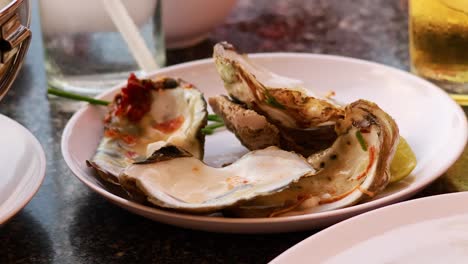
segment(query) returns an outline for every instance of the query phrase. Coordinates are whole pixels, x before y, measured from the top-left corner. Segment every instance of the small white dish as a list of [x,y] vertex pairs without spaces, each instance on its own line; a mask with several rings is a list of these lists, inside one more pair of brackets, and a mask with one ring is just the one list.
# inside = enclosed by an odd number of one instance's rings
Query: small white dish
[[0,145],[0,169],[1,173],[0,182],[0,226],[8,220],[24,207],[32,198],[39,188],[45,176],[46,160],[42,147],[35,137],[25,128],[13,120],[0,114],[0,126],[1,130]]
[[393,205],[357,216],[326,229],[308,238],[289,249],[273,260],[270,264],[303,263],[325,263],[329,264],[348,263],[404,263],[425,264],[448,263],[468,263],[468,209],[466,205],[468,198],[468,192],[463,192],[427,197]]
[[[329,225],[363,212],[403,200],[413,195],[441,175],[459,157],[467,141],[467,122],[464,112],[445,92],[428,82],[406,72],[375,63],[354,59],[335,56],[285,53],[251,55],[254,60],[274,72],[304,81],[306,87],[313,89],[316,94],[325,94],[333,89],[336,93],[336,99],[342,102],[348,103],[361,98],[376,102],[395,119],[400,128],[400,132],[407,140],[417,156],[418,164],[411,176],[400,182],[389,187],[382,193],[370,201],[350,207],[327,212],[289,217],[245,219],[191,215],[167,211],[135,203],[104,187],[96,178],[94,171],[87,167],[85,161],[93,156],[103,133],[102,121],[106,108],[97,106],[87,106],[80,110],[71,118],[64,131],[62,141],[62,153],[68,166],[79,179],[92,189],[114,203],[133,212],[157,221],[188,228],[220,232],[245,233],[262,233],[285,232],[309,229]],[[194,84],[208,97],[226,93],[211,58],[165,68],[152,75],[163,75],[182,78]],[[204,162],[217,166],[233,161],[246,151],[232,133],[222,130],[206,138]],[[101,95],[100,99],[111,100],[120,86]]]

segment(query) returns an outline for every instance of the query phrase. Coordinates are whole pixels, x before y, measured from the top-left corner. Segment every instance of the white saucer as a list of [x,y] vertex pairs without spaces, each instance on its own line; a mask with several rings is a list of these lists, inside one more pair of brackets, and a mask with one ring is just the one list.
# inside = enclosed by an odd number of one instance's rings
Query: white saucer
[[468,197],[468,192],[447,194],[419,199],[390,206],[357,216],[326,229],[310,237],[291,248],[272,261],[271,264],[304,263],[325,263],[330,264],[363,263],[404,263],[425,264],[448,263],[456,264],[468,263],[468,209],[467,205]]
[[5,116],[0,115],[0,126],[1,130],[0,143],[0,169],[1,173],[0,182],[0,225],[4,223],[12,217],[26,205],[32,198],[39,188],[45,176],[46,161],[43,149],[35,137],[24,127],[15,121]]

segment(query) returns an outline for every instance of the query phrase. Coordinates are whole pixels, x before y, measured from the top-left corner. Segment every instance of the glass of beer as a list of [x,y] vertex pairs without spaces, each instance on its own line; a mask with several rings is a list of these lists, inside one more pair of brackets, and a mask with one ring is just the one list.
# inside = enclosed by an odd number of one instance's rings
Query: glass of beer
[[463,94],[468,95],[468,0],[409,0],[409,23],[411,70],[415,73],[433,82],[452,94]]

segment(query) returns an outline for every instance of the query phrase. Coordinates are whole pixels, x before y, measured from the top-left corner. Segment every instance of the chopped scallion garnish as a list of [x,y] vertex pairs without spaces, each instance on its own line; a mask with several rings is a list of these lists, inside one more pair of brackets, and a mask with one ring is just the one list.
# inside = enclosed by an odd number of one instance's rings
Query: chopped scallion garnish
[[276,108],[283,109],[285,109],[285,106],[278,102],[274,97],[270,95],[267,89],[265,89],[265,94],[266,98],[265,102],[270,105]]
[[207,134],[205,135],[210,135],[214,133],[216,129],[224,126],[224,123],[216,123],[208,125],[207,126],[201,129],[202,133]]
[[207,118],[209,120],[207,121],[212,121],[222,123],[224,122],[222,118],[215,114],[209,114]]
[[364,138],[361,132],[362,131],[357,130],[355,135],[356,135],[358,141],[361,146],[361,148],[364,150],[362,151],[367,151],[368,148],[367,143]]

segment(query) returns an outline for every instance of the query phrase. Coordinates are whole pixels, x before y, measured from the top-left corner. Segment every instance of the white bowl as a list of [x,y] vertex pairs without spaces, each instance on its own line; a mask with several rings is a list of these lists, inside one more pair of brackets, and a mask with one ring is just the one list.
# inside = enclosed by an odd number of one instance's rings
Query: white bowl
[[167,48],[181,48],[193,45],[205,39],[210,31],[223,22],[235,4],[236,0],[163,0],[162,4],[163,24]]

